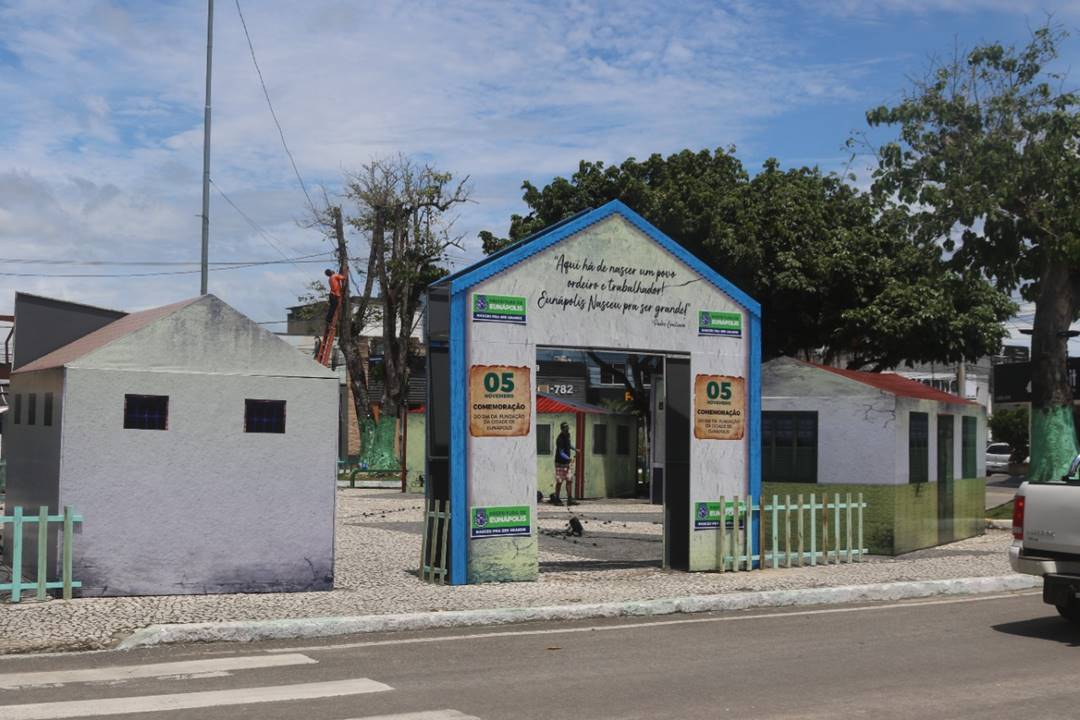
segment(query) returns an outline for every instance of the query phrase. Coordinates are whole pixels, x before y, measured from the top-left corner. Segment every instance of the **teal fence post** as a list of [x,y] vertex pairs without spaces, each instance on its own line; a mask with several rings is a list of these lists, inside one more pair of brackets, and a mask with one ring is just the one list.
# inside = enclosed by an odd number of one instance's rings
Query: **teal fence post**
[[72,560],[73,510],[71,506],[65,506],[63,513],[63,534],[62,557],[62,584],[63,600],[72,600]]
[[858,552],[858,561],[863,562],[864,540],[863,517],[863,510],[864,506],[863,497],[863,493],[859,492],[858,495],[858,543],[859,547]]
[[834,514],[835,523],[834,524],[834,543],[835,559],[836,565],[841,562],[841,497],[841,493],[835,493]]
[[778,550],[779,546],[778,539],[778,527],[779,523],[778,518],[778,497],[775,493],[772,497],[771,518],[772,559],[772,566],[775,570],[778,566]]
[[18,603],[21,599],[23,532],[23,511],[21,505],[14,508],[12,563],[12,582],[11,599],[12,603]]
[[852,512],[852,496],[850,492],[846,494],[846,530],[847,552],[847,556],[846,560],[849,564],[853,562],[853,554]]
[[39,601],[44,601],[46,597],[47,571],[48,539],[48,506],[39,507],[38,522],[37,565],[37,574],[36,578],[37,590],[36,596]]

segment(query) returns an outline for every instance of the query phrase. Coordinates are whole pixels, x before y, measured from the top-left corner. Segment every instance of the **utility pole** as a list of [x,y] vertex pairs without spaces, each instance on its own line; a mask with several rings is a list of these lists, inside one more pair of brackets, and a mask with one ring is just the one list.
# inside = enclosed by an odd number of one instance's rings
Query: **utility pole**
[[201,285],[200,294],[205,295],[208,291],[209,216],[210,148],[211,122],[211,76],[212,54],[213,14],[213,0],[208,0],[207,41],[206,76],[204,118],[203,177],[202,196],[201,270]]

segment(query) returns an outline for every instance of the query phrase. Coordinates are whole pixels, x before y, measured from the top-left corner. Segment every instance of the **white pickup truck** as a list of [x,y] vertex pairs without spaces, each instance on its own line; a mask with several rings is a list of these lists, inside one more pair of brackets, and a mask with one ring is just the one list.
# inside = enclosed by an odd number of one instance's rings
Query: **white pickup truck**
[[1062,617],[1080,625],[1080,476],[1080,454],[1073,461],[1067,475],[1057,482],[1033,483],[1024,482],[1019,488],[1015,498],[1012,524],[1013,542],[1009,551],[1010,563],[1014,571],[1044,577],[1043,596],[1044,602],[1054,605]]

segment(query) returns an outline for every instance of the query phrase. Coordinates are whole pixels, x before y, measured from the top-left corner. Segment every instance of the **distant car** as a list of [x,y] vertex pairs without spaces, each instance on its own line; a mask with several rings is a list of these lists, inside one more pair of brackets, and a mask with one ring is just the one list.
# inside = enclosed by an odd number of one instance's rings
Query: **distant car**
[[992,443],[986,447],[986,473],[1003,472],[1008,472],[1010,458],[1012,450],[1006,443]]

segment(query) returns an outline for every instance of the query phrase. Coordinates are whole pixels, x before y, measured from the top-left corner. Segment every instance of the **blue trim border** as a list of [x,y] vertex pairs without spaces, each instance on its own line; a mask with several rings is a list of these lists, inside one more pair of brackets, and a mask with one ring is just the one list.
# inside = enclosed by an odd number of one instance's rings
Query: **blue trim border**
[[466,364],[467,320],[466,295],[462,293],[450,297],[450,378],[450,495],[451,514],[450,527],[450,557],[449,580],[451,585],[462,585],[467,584],[468,538],[467,445],[467,405],[468,401]]
[[[469,541],[468,519],[469,509],[467,461],[468,394],[466,365],[469,315],[466,301],[470,289],[596,223],[615,215],[621,216],[698,275],[730,298],[749,315],[750,364],[749,371],[749,489],[752,500],[760,504],[761,490],[760,412],[761,400],[761,309],[760,304],[620,201],[614,200],[596,209],[578,214],[434,284],[450,288],[449,344],[450,348],[450,498],[451,504],[449,581],[451,585],[467,585]],[[753,533],[754,552],[760,553],[758,533]]]
[[702,277],[728,296],[751,315],[760,318],[761,312],[760,304],[687,250],[665,235],[641,216],[617,199],[558,227],[554,230],[513,248],[504,254],[492,258],[449,278],[451,294],[456,295],[523,261],[594,224],[614,215],[620,215]]
[[[761,397],[762,393],[761,380],[761,318],[753,315],[750,319],[749,366],[749,420],[748,435],[749,455],[748,459],[749,487],[752,503],[756,502],[761,508]],[[760,532],[752,532],[753,553],[761,554],[760,541]],[[763,512],[759,517],[759,522],[763,522]]]

